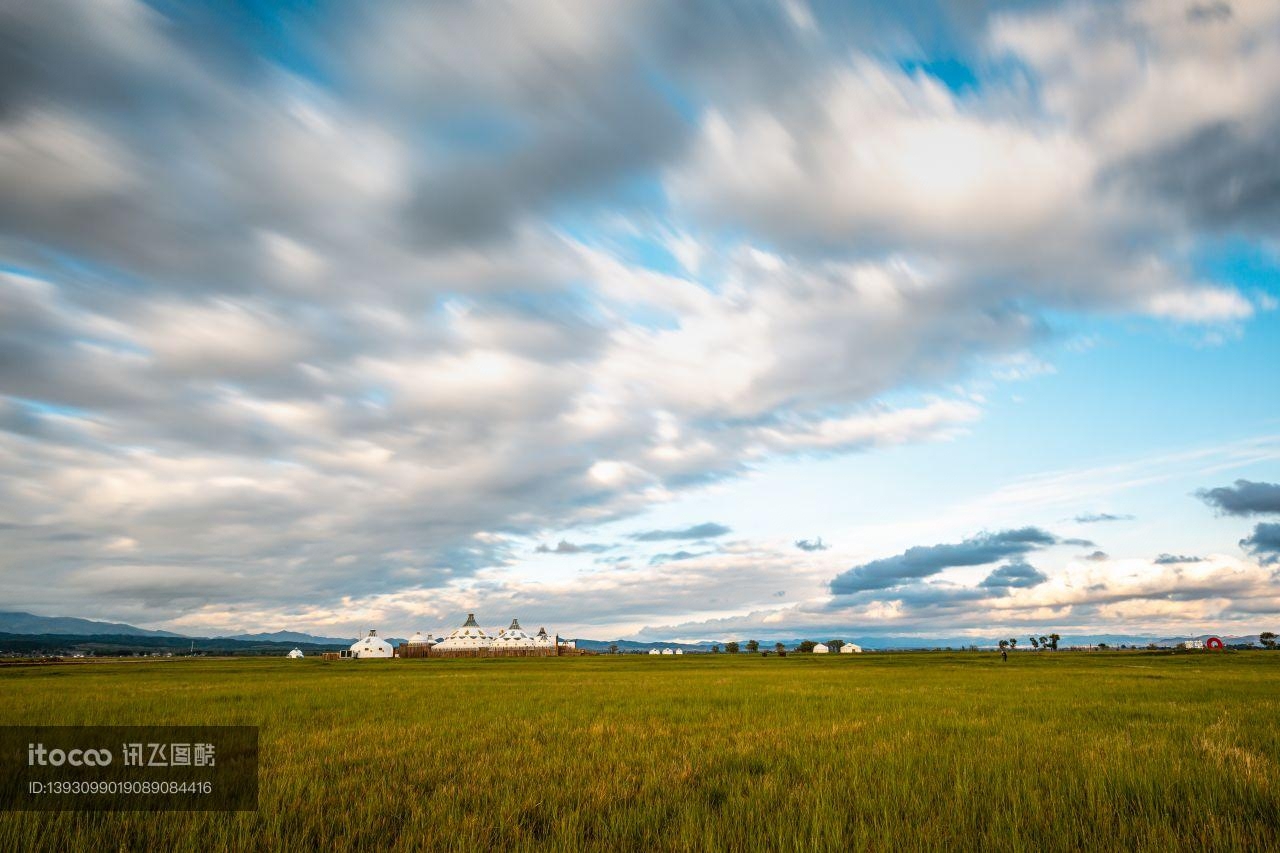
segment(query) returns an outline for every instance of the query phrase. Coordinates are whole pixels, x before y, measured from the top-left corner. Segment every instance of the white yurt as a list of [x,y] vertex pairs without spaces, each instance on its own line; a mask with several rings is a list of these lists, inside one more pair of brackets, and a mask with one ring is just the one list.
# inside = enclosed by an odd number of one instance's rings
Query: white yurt
[[358,641],[352,645],[350,651],[355,658],[367,659],[380,658],[390,658],[394,656],[394,650],[391,645],[377,636],[376,630],[370,630],[368,636]]
[[292,659],[300,659],[304,657],[303,653],[299,648],[295,648],[287,653],[286,657]]
[[434,649],[442,651],[459,650],[468,650],[491,647],[494,641],[478,624],[473,613],[470,613],[463,625],[450,633],[446,638],[435,644]]
[[855,644],[846,642],[840,649],[840,653],[844,654],[859,653],[863,652],[863,648]]
[[826,644],[822,643],[816,643],[813,649],[813,653],[818,654],[825,654],[830,652],[829,648]]
[[540,647],[550,647],[554,646],[554,640],[548,634],[545,627],[540,627],[538,634],[533,638],[535,646]]
[[493,644],[495,648],[510,649],[518,649],[535,648],[534,638],[530,637],[521,627],[517,619],[513,619],[511,625],[506,629],[502,630],[494,640]]

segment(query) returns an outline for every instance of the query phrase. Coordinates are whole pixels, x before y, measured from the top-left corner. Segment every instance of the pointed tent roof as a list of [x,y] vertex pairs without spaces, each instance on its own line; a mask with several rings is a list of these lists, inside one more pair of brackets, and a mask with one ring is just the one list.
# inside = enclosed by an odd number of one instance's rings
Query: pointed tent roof
[[467,618],[463,625],[450,633],[449,636],[435,645],[440,648],[445,650],[453,648],[474,648],[492,645],[493,640],[478,624],[473,613],[469,613]]
[[535,641],[523,630],[519,624],[518,619],[513,619],[509,628],[502,630],[494,642],[498,645],[512,647],[522,647],[534,645]]

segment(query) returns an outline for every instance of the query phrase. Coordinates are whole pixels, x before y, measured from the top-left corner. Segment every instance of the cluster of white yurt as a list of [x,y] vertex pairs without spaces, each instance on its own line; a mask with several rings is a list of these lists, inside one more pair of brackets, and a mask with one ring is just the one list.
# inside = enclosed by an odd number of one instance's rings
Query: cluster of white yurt
[[394,656],[394,648],[384,640],[378,637],[376,630],[370,630],[368,636],[359,640],[350,647],[350,656],[359,659],[390,658]]
[[555,650],[555,641],[543,627],[534,635],[528,634],[520,625],[518,619],[513,619],[509,627],[499,630],[496,634],[490,635],[476,621],[474,613],[470,613],[463,625],[441,640],[435,642],[432,648],[432,652],[469,651],[488,649],[507,651],[530,650]]

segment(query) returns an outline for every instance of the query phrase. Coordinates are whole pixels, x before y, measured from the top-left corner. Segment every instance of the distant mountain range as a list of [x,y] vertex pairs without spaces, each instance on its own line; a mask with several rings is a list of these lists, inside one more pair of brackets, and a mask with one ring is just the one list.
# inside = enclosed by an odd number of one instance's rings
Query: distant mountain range
[[72,617],[44,617],[24,612],[0,612],[0,633],[19,634],[49,634],[78,636],[101,635],[117,635],[147,637],[180,637],[184,635],[171,632],[142,629],[128,624],[98,621]]
[[[172,641],[195,641],[198,645],[228,649],[242,648],[268,649],[286,645],[329,647],[346,647],[355,641],[354,637],[328,637],[293,631],[250,633],[213,637],[194,637],[173,632],[145,629],[126,624],[71,617],[44,617],[25,612],[0,612],[0,634],[11,638],[40,636],[46,638],[111,638],[113,643],[125,643],[130,638]],[[845,638],[868,649],[900,649],[965,648],[974,645],[984,648],[994,648],[1000,638],[945,637],[931,638],[845,634]],[[706,652],[716,645],[723,647],[724,642],[706,641],[693,643],[623,640],[606,641],[582,638],[574,640],[579,648],[595,651],[607,651],[616,644],[620,652],[645,652],[654,648],[678,648],[688,652]],[[1061,647],[1111,645],[1175,647],[1189,637],[1160,638],[1118,634],[1064,635],[1059,643]],[[1258,634],[1241,636],[1220,635],[1227,644],[1258,644]],[[759,640],[762,649],[771,651],[778,638]],[[797,638],[780,640],[788,649],[793,648],[802,641]],[[1019,637],[1019,648],[1031,648],[1027,637]],[[387,637],[392,646],[402,644],[405,640]],[[174,642],[145,644],[177,647]],[[1212,635],[1198,633],[1195,638],[1203,640]],[[821,642],[832,637],[810,637]],[[746,640],[738,640],[745,647]]]
[[350,645],[355,641],[355,637],[338,638],[317,636],[299,632],[287,631],[279,631],[270,633],[241,634],[224,636],[219,638],[257,642],[307,643],[314,644],[335,644]]
[[[123,623],[108,622],[71,617],[44,617],[25,612],[0,612],[0,635],[56,638],[111,638],[113,643],[125,643],[129,638],[195,641],[203,646],[215,645],[220,648],[257,647],[270,647],[276,645],[338,646],[345,647],[354,642],[355,637],[335,638],[288,631],[213,637],[200,637],[165,631],[145,629]],[[167,648],[174,643],[163,643]]]

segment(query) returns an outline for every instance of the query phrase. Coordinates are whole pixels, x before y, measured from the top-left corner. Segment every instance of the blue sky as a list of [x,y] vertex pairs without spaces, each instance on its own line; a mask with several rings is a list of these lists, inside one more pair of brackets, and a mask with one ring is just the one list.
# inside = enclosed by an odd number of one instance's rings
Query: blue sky
[[440,631],[472,611],[495,626],[514,617],[570,635],[662,639],[949,636],[1254,633],[1280,621],[1271,484],[1280,481],[1280,190],[1280,15],[1270,2],[1002,4],[646,3],[50,3],[0,11],[0,568],[9,608],[206,633],[291,629],[325,633]]

